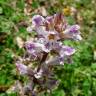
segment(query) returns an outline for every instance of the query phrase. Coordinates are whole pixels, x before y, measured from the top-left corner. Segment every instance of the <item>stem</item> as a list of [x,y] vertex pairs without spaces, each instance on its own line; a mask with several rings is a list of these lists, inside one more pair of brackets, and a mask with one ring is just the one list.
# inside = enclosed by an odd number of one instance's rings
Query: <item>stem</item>
[[49,54],[45,52],[44,51],[43,56],[40,62],[39,66],[37,70],[38,73],[40,69],[43,62],[45,62],[48,55]]

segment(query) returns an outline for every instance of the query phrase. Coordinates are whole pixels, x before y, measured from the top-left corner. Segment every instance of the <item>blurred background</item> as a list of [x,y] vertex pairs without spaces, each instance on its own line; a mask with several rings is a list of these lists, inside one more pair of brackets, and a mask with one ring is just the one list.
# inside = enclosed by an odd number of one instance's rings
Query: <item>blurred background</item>
[[[22,54],[24,50],[22,48],[23,44],[26,39],[30,38],[31,34],[26,31],[27,26],[29,25],[31,20],[32,16],[36,14],[40,14],[46,17],[46,16],[54,14],[58,12],[60,12],[64,13],[66,17],[69,24],[79,24],[81,28],[81,32],[83,39],[83,40],[79,42],[65,41],[64,44],[67,45],[74,46],[77,50],[73,57],[73,64],[65,64],[63,68],[60,68],[56,69],[56,73],[57,77],[60,82],[60,83],[57,89],[56,89],[52,92],[52,96],[96,96],[96,0],[0,0],[0,96],[19,96],[14,93],[15,92],[10,92],[9,90],[16,80],[21,80],[21,81],[25,78],[21,78],[17,73],[16,70],[14,57]],[[43,96],[47,96],[49,95],[45,95]]]

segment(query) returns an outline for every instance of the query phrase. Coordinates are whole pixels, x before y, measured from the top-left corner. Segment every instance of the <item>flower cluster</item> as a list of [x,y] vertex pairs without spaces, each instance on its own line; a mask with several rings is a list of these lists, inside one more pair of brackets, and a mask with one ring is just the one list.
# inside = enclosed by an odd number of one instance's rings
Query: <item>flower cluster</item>
[[[25,42],[24,47],[26,49],[26,53],[27,55],[23,57],[23,58],[16,62],[17,69],[19,70],[20,74],[24,75],[24,74],[28,76],[30,79],[31,84],[27,85],[27,92],[29,89],[32,94],[36,91],[36,93],[38,88],[39,92],[41,88],[41,90],[52,90],[50,89],[54,87],[52,86],[57,84],[57,80],[54,78],[53,73],[53,67],[56,65],[62,65],[66,62],[70,62],[71,61],[71,57],[75,52],[76,51],[74,48],[67,46],[63,45],[62,41],[65,40],[69,39],[71,40],[75,40],[77,41],[82,39],[79,29],[80,29],[79,25],[68,25],[63,14],[59,13],[57,14],[52,15],[54,16],[49,16],[45,18],[39,15],[37,15],[33,16],[32,21],[32,23],[27,29],[28,32],[36,32],[36,34],[32,40],[29,40]],[[24,64],[22,64],[26,61],[30,61],[30,62],[34,61],[38,62],[37,66],[34,66],[37,68],[32,69],[32,68],[27,66]],[[32,85],[36,84],[39,86],[37,89],[34,87]],[[26,86],[24,86],[24,89],[26,89]]]

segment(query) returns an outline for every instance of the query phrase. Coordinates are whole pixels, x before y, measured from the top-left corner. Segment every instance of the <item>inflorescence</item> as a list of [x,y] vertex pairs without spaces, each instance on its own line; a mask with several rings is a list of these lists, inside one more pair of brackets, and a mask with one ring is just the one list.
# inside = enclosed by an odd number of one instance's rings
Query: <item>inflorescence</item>
[[[75,52],[76,51],[74,48],[67,46],[66,46],[61,42],[68,39],[69,40],[73,40],[77,41],[82,40],[82,38],[80,34],[80,26],[76,24],[77,25],[68,25],[68,24],[65,19],[65,18],[62,13],[58,13],[51,16],[45,17],[45,18],[39,15],[34,15],[32,18],[32,23],[27,29],[28,32],[36,32],[36,34],[32,40],[29,40],[25,42],[24,47],[26,51],[26,56],[24,53],[24,57],[22,59],[20,58],[16,63],[17,69],[18,69],[20,74],[28,76],[29,79],[28,84],[23,85],[23,88],[24,94],[29,94],[29,93],[37,96],[36,94],[39,92],[43,91],[47,91],[52,89],[54,85],[56,85],[58,81],[56,79],[54,75],[54,66],[63,65],[67,62],[68,63],[72,62],[71,61],[71,57]],[[26,66],[29,64],[25,64],[26,60],[27,62],[31,62],[31,64],[33,64],[32,62],[37,62],[37,64],[34,69],[29,66]],[[33,65],[30,66],[35,66]]]

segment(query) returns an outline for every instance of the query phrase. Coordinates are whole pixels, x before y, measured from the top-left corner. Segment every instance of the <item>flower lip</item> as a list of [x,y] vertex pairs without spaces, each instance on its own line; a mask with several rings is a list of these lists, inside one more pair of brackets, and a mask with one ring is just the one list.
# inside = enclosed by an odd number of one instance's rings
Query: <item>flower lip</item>
[[27,74],[27,66],[18,61],[17,60],[16,65],[17,69],[19,70],[20,74],[25,75],[23,74]]
[[78,25],[74,25],[70,27],[70,33],[78,33],[78,31],[80,28],[80,26]]
[[69,56],[74,54],[75,53],[75,49],[71,47],[67,46],[63,46],[61,49],[60,56],[61,54],[61,58],[64,54],[65,55]]
[[33,15],[32,22],[33,23],[37,26],[39,26],[43,24],[44,20],[44,18],[43,17],[39,15],[35,15],[34,17]]

